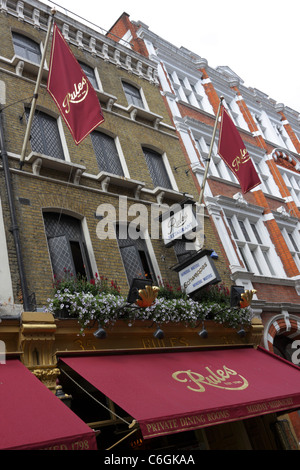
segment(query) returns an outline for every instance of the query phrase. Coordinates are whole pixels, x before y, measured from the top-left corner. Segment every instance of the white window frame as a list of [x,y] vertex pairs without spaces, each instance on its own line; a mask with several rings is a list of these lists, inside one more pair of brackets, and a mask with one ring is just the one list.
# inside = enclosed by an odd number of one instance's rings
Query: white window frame
[[[27,35],[22,32],[16,31],[12,31],[12,38],[14,50],[15,52],[15,47],[14,34],[29,40],[39,48],[40,55],[40,59],[41,61],[42,55],[42,50],[41,43],[37,41],[31,37]],[[33,61],[29,59],[24,55],[21,53],[16,53],[15,56],[21,58],[24,62],[34,64],[37,66],[40,66],[40,61],[39,62]],[[27,52],[29,49],[25,47],[25,42],[24,45],[23,49]]]
[[[241,260],[245,259],[247,264],[245,267],[246,271],[253,273],[255,276],[274,277],[284,277],[285,273],[274,247],[271,242],[269,234],[261,218],[256,215],[250,213],[246,213],[241,210],[232,211],[224,210],[227,220],[230,219],[236,233],[234,234],[228,222],[229,227],[236,245],[241,255]],[[247,238],[244,234],[240,226],[240,221],[243,222],[247,234]],[[252,228],[253,223],[259,235],[260,240],[258,240]]]
[[[285,241],[288,248],[292,256],[299,271],[300,271],[300,224],[297,219],[293,218],[289,213],[286,213],[282,215],[276,215],[276,221],[280,229]],[[293,239],[296,247],[294,245],[290,237],[290,234]]]
[[[103,91],[102,85],[99,74],[97,68],[98,67],[94,67],[82,61],[79,61],[79,65],[81,66],[83,65],[87,67],[93,71],[95,82],[96,82],[96,86],[95,91]],[[85,72],[83,68],[84,74]],[[93,83],[91,83],[92,85],[93,87]],[[89,79],[88,75],[87,76]]]
[[[125,96],[128,103],[128,107],[131,107],[143,109],[147,111],[150,111],[142,88],[134,82],[132,82],[126,79],[127,80],[122,80],[122,85]],[[124,84],[126,84],[138,90],[139,92],[141,101],[143,105],[143,107],[137,105],[128,101],[126,93],[125,94]]]
[[263,150],[253,146],[249,146],[247,143],[246,147],[248,151],[251,156],[252,161],[259,176],[261,181],[261,188],[264,193],[274,196],[281,197],[281,195],[277,185],[275,182],[268,165],[266,161],[267,157]]
[[[236,177],[227,166],[224,162],[222,158],[218,154],[218,147],[216,142],[214,142],[212,151],[211,160],[209,165],[208,174],[222,179],[228,181],[235,183],[239,183]],[[201,134],[200,138],[194,137],[204,165],[206,165],[206,160],[209,154],[210,143],[211,136],[206,135],[205,137]]]
[[286,185],[297,207],[300,207],[300,175],[297,173],[287,169],[280,166],[277,167],[282,175]]
[[120,142],[119,137],[112,134],[108,132],[104,132],[96,129],[95,131],[106,135],[112,139],[114,140],[114,142],[119,159],[121,167],[123,171],[124,175],[124,177],[129,178],[130,178],[130,176],[125,157],[124,156]]

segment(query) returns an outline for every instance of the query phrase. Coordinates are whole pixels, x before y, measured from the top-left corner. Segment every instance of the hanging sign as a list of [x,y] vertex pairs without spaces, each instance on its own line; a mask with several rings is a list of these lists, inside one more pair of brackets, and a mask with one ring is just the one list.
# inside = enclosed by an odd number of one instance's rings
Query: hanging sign
[[208,285],[217,283],[221,281],[221,279],[213,261],[210,256],[213,250],[203,250],[185,262],[175,268],[174,269],[178,272],[181,288],[183,290],[188,294],[194,293],[203,287]]
[[164,240],[165,246],[176,240],[181,238],[191,232],[194,228],[198,226],[197,220],[193,212],[193,206],[190,204],[185,204],[184,207],[171,215],[168,216],[164,215],[161,224],[162,232],[162,236]]

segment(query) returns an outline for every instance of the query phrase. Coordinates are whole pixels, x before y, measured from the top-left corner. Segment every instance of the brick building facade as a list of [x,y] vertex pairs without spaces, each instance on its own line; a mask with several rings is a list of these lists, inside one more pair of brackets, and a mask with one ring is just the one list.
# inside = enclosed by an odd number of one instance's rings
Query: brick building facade
[[[293,396],[287,400],[283,390],[279,400],[270,388],[266,397],[262,383],[265,377],[248,382],[227,364],[222,372],[218,365],[224,354],[252,378],[253,372],[239,356],[263,357],[276,380],[275,364],[289,377],[296,373],[295,368],[256,349],[261,341],[264,322],[268,341],[261,342],[270,350],[279,333],[298,335],[298,250],[282,251],[283,243],[290,244],[297,233],[298,207],[295,202],[297,166],[297,113],[278,106],[258,91],[245,89],[240,79],[229,68],[211,69],[203,59],[183,49],[177,49],[152,33],[145,25],[130,22],[128,15],[124,13],[106,35],[60,12],[55,13],[55,22],[96,91],[105,121],[77,147],[46,88],[50,54],[48,50],[24,164],[19,164],[40,61],[51,16],[50,8],[36,0],[12,1],[0,4],[1,51],[0,56],[1,139],[0,206],[0,363],[3,343],[8,354],[6,371],[16,370],[13,381],[19,380],[12,356],[24,365],[62,400],[72,398],[72,410],[97,433],[99,450],[108,450],[119,434],[128,432],[123,423],[135,428],[117,442],[118,449],[257,449],[298,448],[296,436],[288,418],[275,413],[299,408],[300,394],[293,383]],[[258,190],[242,196],[237,182],[214,152],[205,193],[203,252],[215,251],[214,263],[224,286],[241,285],[247,290],[258,290],[253,306],[254,316],[241,337],[236,327],[229,328],[206,317],[209,334],[201,335],[202,321],[192,326],[187,322],[166,321],[163,340],[153,334],[153,321],[136,320],[134,329],[121,321],[112,328],[104,342],[97,335],[95,321],[81,337],[77,320],[43,311],[55,280],[70,271],[92,280],[96,274],[117,283],[123,295],[127,295],[133,278],[139,277],[179,286],[177,267],[183,259],[189,262],[192,255],[178,243],[167,247],[161,236],[152,236],[160,225],[159,210],[187,202],[197,205],[219,94],[224,96],[264,181]],[[195,367],[204,367],[207,374],[213,356],[218,375],[208,376],[208,393],[210,385],[230,380],[221,386],[221,404],[212,403],[213,412],[200,410],[199,402],[189,415],[189,394],[170,400],[163,381],[170,380],[170,370],[164,372],[162,354],[169,353],[172,371],[181,351],[188,370],[192,351],[196,353]],[[149,410],[144,396],[149,385],[157,389],[147,399],[161,408],[161,416],[154,414],[144,427],[149,439],[147,443],[137,421],[127,422],[129,411],[102,389],[101,360],[105,362],[108,356],[117,367],[115,377],[107,365],[103,370],[121,400],[133,398],[133,408],[140,400],[140,410]],[[260,114],[267,132],[267,110],[290,147],[273,153],[272,137],[260,134],[256,114]],[[74,367],[69,377],[68,358],[88,359],[92,355],[100,363],[96,366],[101,384],[97,385]],[[148,355],[147,360],[159,375],[157,384],[150,375],[141,385],[135,381],[141,377],[130,366]],[[243,400],[224,409],[223,389],[233,396],[237,391],[247,389],[249,406],[239,413]],[[258,406],[271,407],[263,418],[258,407],[252,406],[251,387],[255,381],[255,389],[263,387]],[[119,237],[121,229],[130,225],[146,237]],[[8,412],[9,428],[1,427],[0,448],[14,426]],[[18,444],[24,447],[36,434],[36,429],[30,429]],[[248,118],[249,96],[257,124]],[[174,415],[168,408],[170,404],[184,407]],[[61,378],[65,394],[56,382],[57,377]],[[132,383],[137,384],[138,394],[132,394]],[[257,248],[261,266],[254,263]],[[33,448],[41,448],[42,442],[33,442]],[[35,406],[29,399],[27,411]],[[134,377],[128,386],[128,378],[132,372]],[[169,432],[171,421],[176,433]],[[116,218],[108,221],[109,211]],[[234,383],[230,375],[239,375]],[[12,431],[13,440],[20,434]],[[57,442],[64,448],[62,437]],[[146,370],[142,363],[142,377]],[[135,432],[132,440],[125,440]],[[246,239],[251,229],[251,240]]]
[[[53,101],[46,90],[47,68],[49,64],[50,46],[46,56],[46,62],[36,110],[36,121],[31,140],[27,146],[24,167],[20,170],[19,161],[38,69],[37,58],[45,38],[49,14],[47,8],[33,2],[4,8],[0,18],[3,41],[1,59],[2,117],[6,149],[8,156],[14,194],[14,201],[20,237],[28,295],[34,299],[37,307],[42,308],[50,294],[55,271],[49,257],[50,246],[45,235],[45,212],[66,215],[80,222],[83,243],[88,254],[91,276],[95,273],[116,281],[124,294],[129,290],[130,280],[126,275],[116,239],[100,240],[97,234],[102,215],[96,211],[101,204],[110,204],[119,211],[119,196],[124,196],[128,212],[133,204],[142,203],[148,208],[149,220],[144,222],[146,231],[151,224],[151,206],[170,205],[183,201],[188,196],[197,202],[197,192],[192,176],[176,172],[173,168],[182,165],[183,153],[176,131],[161,96],[157,78],[157,64],[108,38],[72,21],[67,22],[58,12],[54,19],[97,92],[105,119],[104,123],[77,147],[74,142]],[[8,254],[3,250],[6,263],[1,301],[3,311],[15,313],[22,298],[13,237],[10,231],[10,218],[4,176],[2,171],[1,198],[5,230],[3,248],[7,244]],[[174,248],[166,249],[162,240],[146,240],[149,259],[156,279],[167,279],[171,284],[178,285],[178,275],[169,268],[177,263]],[[153,180],[144,155],[147,150],[151,158],[156,158],[158,172],[164,171],[160,179]],[[206,216],[206,242],[215,250],[219,240]],[[221,259],[217,261],[224,283],[230,284],[225,264]],[[100,148],[104,144],[111,161],[110,166],[106,165]],[[32,49],[32,56],[26,57],[26,48]],[[128,223],[139,214],[128,216]],[[68,269],[71,260],[64,260]]]

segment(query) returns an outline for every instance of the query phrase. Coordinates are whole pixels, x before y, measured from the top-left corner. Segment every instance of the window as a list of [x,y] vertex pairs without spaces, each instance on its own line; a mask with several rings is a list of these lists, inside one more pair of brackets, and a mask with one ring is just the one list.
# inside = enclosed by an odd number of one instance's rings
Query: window
[[270,248],[264,240],[263,236],[259,228],[258,222],[253,222],[246,218],[243,219],[233,216],[227,218],[228,223],[239,250],[243,262],[247,271],[252,272],[257,275],[276,276],[275,270],[271,261]]
[[[142,237],[142,232],[140,237],[134,240],[128,237],[127,226],[117,226],[116,229],[118,242],[121,255],[129,285],[131,285],[131,283],[134,278],[151,279],[155,284],[156,280],[151,261],[145,241]],[[126,239],[123,233],[126,229]]]
[[277,334],[274,338],[273,348],[275,354],[289,361],[289,362],[293,363],[292,357],[294,352],[295,352],[295,348],[293,346],[293,342],[294,340],[288,337],[283,334]]
[[286,184],[295,203],[299,208],[300,206],[300,180],[299,176],[295,173],[290,171],[286,171],[281,166],[280,168],[280,172],[283,173],[283,177]]
[[34,41],[27,37],[17,33],[12,33],[14,47],[16,55],[20,56],[26,60],[34,63],[39,64],[41,60],[41,54],[40,45]]
[[234,226],[232,222],[232,219],[231,218],[227,218],[228,222],[229,225],[234,238],[237,239],[238,237],[235,230]]
[[64,275],[66,271],[76,276],[81,276],[91,279],[91,269],[90,269],[80,220],[73,217],[58,213],[46,212],[44,215],[44,221],[50,256],[53,272],[57,279],[61,279]]
[[162,187],[168,189],[173,189],[163,160],[163,156],[153,150],[145,148],[143,150],[145,158],[152,180],[155,187]]
[[123,87],[128,103],[141,108],[144,108],[144,105],[140,91],[138,88],[128,83],[124,82],[123,83]]
[[103,133],[94,130],[91,134],[91,138],[93,146],[95,152],[98,165],[100,171],[103,171],[121,176],[124,176],[124,174],[118,153],[115,143],[115,140],[111,137]]
[[300,242],[300,236],[298,231],[291,228],[288,229],[284,228],[281,231],[284,238],[290,251],[297,266],[299,271],[300,271],[300,248],[299,250]]
[[[252,158],[252,162],[256,170],[256,171],[260,178],[261,183],[261,187],[263,191],[264,192],[270,194],[276,195],[274,190],[273,188],[273,192],[270,188],[270,184],[272,184],[272,180],[270,177],[269,170],[266,165],[265,162],[262,161],[258,163],[253,159]],[[278,193],[278,188],[277,191]]]
[[[202,98],[197,91],[195,85],[192,84],[190,85],[192,90],[194,94],[194,97],[200,109],[203,109],[202,100]],[[192,104],[194,104],[193,102]]]
[[[237,183],[238,181],[233,173],[224,162],[218,154],[218,145],[214,142],[212,147],[211,158],[208,169],[208,175],[213,176]],[[205,135],[198,138],[194,137],[203,162],[204,166],[206,166],[210,148],[211,144],[211,135]]]
[[241,229],[243,236],[244,237],[246,241],[250,242],[250,238],[247,231],[246,230],[244,222],[242,220],[238,220],[239,225]]
[[[31,146],[33,151],[60,159],[64,160],[65,159],[56,119],[42,112],[36,111],[33,119],[31,131]],[[28,119],[30,111],[27,107],[25,111],[26,118]]]
[[89,80],[91,84],[95,90],[99,89],[96,78],[95,73],[93,68],[85,64],[86,63],[79,62],[80,65],[85,74]]
[[254,223],[250,223],[250,225],[254,234],[254,235],[256,238],[258,244],[262,244],[262,242],[258,232],[255,224]]
[[[193,103],[191,97],[191,93],[189,89],[187,87],[183,79],[179,77],[178,78],[180,84],[180,88],[177,91],[177,93],[178,97],[184,101],[189,103],[192,105]],[[187,78],[186,81],[188,82]]]
[[182,263],[188,259],[196,253],[196,249],[187,249],[187,244],[191,245],[193,241],[181,239],[180,240],[176,240],[173,247],[178,261],[178,263]]
[[265,137],[266,128],[263,124],[263,121],[261,116],[257,114],[252,114],[252,116],[258,128],[258,129],[263,137]]

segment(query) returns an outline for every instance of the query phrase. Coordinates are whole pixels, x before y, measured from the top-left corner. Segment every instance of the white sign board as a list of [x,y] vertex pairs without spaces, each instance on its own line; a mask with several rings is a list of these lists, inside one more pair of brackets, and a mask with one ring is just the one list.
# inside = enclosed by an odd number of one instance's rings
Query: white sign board
[[191,293],[218,279],[218,274],[215,269],[211,261],[207,255],[200,258],[184,268],[178,272],[180,281],[181,287],[187,294]]
[[187,203],[183,208],[172,215],[163,219],[161,224],[162,230],[162,236],[166,245],[177,239],[182,238],[182,236],[187,234],[194,228],[198,225],[196,218],[193,212],[192,205]]

